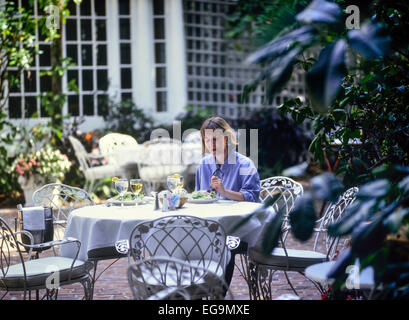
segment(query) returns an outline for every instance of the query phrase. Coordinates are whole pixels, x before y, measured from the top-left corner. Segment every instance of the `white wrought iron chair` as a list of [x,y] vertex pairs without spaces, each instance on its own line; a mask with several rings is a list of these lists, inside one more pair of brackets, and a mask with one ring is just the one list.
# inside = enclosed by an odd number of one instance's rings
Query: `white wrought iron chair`
[[186,165],[182,163],[182,149],[180,141],[168,138],[159,138],[144,142],[140,151],[142,156],[139,159],[138,166],[139,176],[143,181],[146,189],[146,193],[149,194],[152,190],[159,191],[158,189],[161,184],[166,184],[167,176],[176,173],[185,175],[187,167]]
[[[9,292],[15,292],[19,291],[23,292],[23,300],[27,298],[31,299],[31,291],[45,290],[45,295],[40,299],[57,299],[59,287],[80,282],[84,288],[84,299],[90,299],[90,280],[88,272],[91,266],[89,263],[77,259],[80,247],[80,242],[75,239],[68,239],[53,241],[35,245],[27,245],[18,240],[17,236],[23,234],[33,241],[32,235],[26,231],[13,232],[2,218],[0,218],[0,290],[5,292],[0,298],[1,301]],[[57,256],[47,257],[31,260],[31,251],[42,247],[59,246],[69,243],[75,243],[78,249],[74,258],[69,258]],[[27,260],[23,259],[22,248],[28,251],[28,255]],[[39,295],[35,295],[38,300]]]
[[128,280],[135,300],[195,300],[199,299],[224,300],[226,290],[228,299],[233,299],[231,292],[227,287],[223,278],[217,275],[208,269],[174,258],[152,257],[135,262],[128,267]]
[[187,215],[174,215],[162,217],[151,221],[145,221],[136,225],[130,234],[128,258],[134,261],[150,257],[173,257],[210,270],[219,276],[224,276],[224,265],[226,262],[226,237],[224,229],[218,222]]
[[[322,217],[316,221],[314,245],[312,250],[303,250],[286,248],[285,243],[285,238],[281,237],[281,243],[282,247],[277,247],[269,255],[263,254],[258,247],[249,248],[248,255],[248,263],[249,267],[248,272],[251,291],[251,298],[256,299],[262,298],[266,300],[271,300],[272,296],[272,282],[273,276],[276,271],[283,271],[286,277],[288,283],[295,294],[298,295],[286,272],[297,272],[304,276],[304,271],[308,266],[327,261],[331,259],[336,252],[340,239],[331,237],[327,234],[327,226],[341,218],[347,206],[351,204],[355,199],[358,191],[358,187],[353,187],[344,192],[337,202],[330,204]],[[286,234],[290,230],[290,226],[285,225],[286,221],[283,221],[283,233]],[[324,238],[325,251],[319,244],[320,237]],[[318,290],[322,292],[321,286],[317,283],[305,277],[315,285]]]
[[[288,216],[298,198],[302,196],[304,191],[302,185],[290,178],[282,176],[275,176],[263,180],[259,183],[261,184],[259,198],[260,202],[264,203],[267,199],[276,197],[276,201],[271,205],[276,213],[281,207],[285,208],[283,228],[288,227]],[[240,265],[236,265],[236,267],[248,285],[250,298],[252,297],[252,292],[255,290],[250,288],[254,285],[250,280],[249,273],[248,254],[240,254]],[[288,232],[284,233],[284,239],[285,239]]]
[[115,165],[101,165],[93,166],[92,160],[98,159],[102,159],[102,156],[96,156],[92,154],[88,153],[80,141],[76,138],[72,136],[69,136],[69,139],[73,147],[80,166],[81,170],[84,174],[86,181],[84,188],[87,192],[92,192],[96,186],[94,186],[95,181],[104,178],[115,176],[125,177],[125,173],[123,169]]
[[51,207],[53,211],[54,239],[63,239],[66,223],[68,216],[73,210],[84,206],[95,205],[95,203],[90,195],[84,190],[79,188],[57,183],[44,185],[33,193],[33,202],[35,206],[40,206]]
[[138,168],[137,164],[138,150],[139,145],[136,140],[136,139],[129,135],[117,133],[110,133],[100,138],[99,143],[99,148],[101,153],[106,159],[108,164],[120,167],[125,171],[125,174],[128,179],[132,178],[136,178],[138,175]]

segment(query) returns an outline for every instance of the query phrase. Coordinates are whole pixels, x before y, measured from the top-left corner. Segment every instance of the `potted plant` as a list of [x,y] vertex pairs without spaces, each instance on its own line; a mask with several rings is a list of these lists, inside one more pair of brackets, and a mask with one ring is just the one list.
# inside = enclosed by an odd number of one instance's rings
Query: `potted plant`
[[32,196],[35,190],[45,184],[63,180],[66,171],[71,167],[71,163],[66,155],[61,153],[59,150],[54,148],[49,144],[39,150],[22,153],[13,162],[11,170],[18,174],[18,181],[24,193],[26,206],[32,205]]

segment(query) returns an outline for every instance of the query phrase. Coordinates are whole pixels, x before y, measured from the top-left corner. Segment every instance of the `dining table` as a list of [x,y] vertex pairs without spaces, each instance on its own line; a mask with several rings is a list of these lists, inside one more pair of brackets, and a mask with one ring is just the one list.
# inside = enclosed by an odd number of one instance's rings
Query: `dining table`
[[[155,211],[153,201],[148,201],[143,204],[128,205],[124,206],[108,204],[102,204],[82,207],[72,211],[68,217],[65,232],[65,238],[72,237],[78,239],[81,243],[80,251],[77,258],[83,261],[89,260],[89,253],[99,249],[110,248],[115,248],[115,244],[119,241],[128,240],[133,229],[140,222],[151,220],[170,215],[188,215],[216,221],[220,223],[224,229],[226,234],[232,236],[239,237],[241,241],[245,241],[251,246],[256,243],[257,239],[262,230],[263,225],[270,215],[267,213],[248,220],[238,228],[234,228],[241,220],[246,218],[254,211],[261,206],[261,203],[225,200],[220,199],[212,203],[185,203],[183,207],[172,211],[163,212],[161,209]],[[61,255],[67,257],[74,257],[78,249],[68,244],[61,247]]]

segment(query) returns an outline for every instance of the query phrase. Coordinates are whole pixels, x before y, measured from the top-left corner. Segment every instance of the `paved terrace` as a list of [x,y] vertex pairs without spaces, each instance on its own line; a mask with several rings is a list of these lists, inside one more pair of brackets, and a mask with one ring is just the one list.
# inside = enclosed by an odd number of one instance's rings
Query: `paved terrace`
[[[95,285],[94,296],[94,300],[129,300],[133,298],[126,276],[127,266],[127,259],[121,259],[101,275]],[[290,272],[288,274],[294,286],[303,300],[320,300],[321,296],[317,289],[312,284],[298,273]],[[247,285],[236,268],[235,269],[230,288],[235,300],[248,300],[249,298]],[[79,284],[72,284],[74,285],[64,286],[59,292],[58,299],[65,300],[80,300],[83,296],[83,287]],[[273,294],[274,298],[286,293],[293,293],[291,289],[287,283],[283,272],[277,272],[274,274],[273,285],[274,289]],[[5,218],[10,227],[14,228],[14,219],[17,215],[17,209],[0,209],[0,217]],[[293,239],[290,234],[286,242],[289,247],[301,249],[312,249],[312,241],[301,243]],[[98,273],[115,260],[106,260],[98,263],[97,273]],[[3,299],[10,300],[22,299],[22,294],[18,293],[10,293]],[[239,257],[236,255],[236,262],[239,263]]]

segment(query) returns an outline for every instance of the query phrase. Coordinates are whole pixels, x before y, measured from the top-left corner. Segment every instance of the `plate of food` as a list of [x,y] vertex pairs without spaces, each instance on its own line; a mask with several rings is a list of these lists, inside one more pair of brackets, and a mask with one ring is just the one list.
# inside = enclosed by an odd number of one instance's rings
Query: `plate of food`
[[219,200],[219,198],[216,193],[215,191],[209,192],[205,190],[198,190],[200,191],[195,191],[190,194],[188,200],[189,203],[212,203],[218,200]]
[[123,198],[119,195],[117,195],[107,200],[107,202],[113,205],[130,205],[143,204],[148,202],[153,199],[151,198],[153,197],[148,197],[141,193],[137,196],[130,192],[126,192],[128,193],[125,193]]

